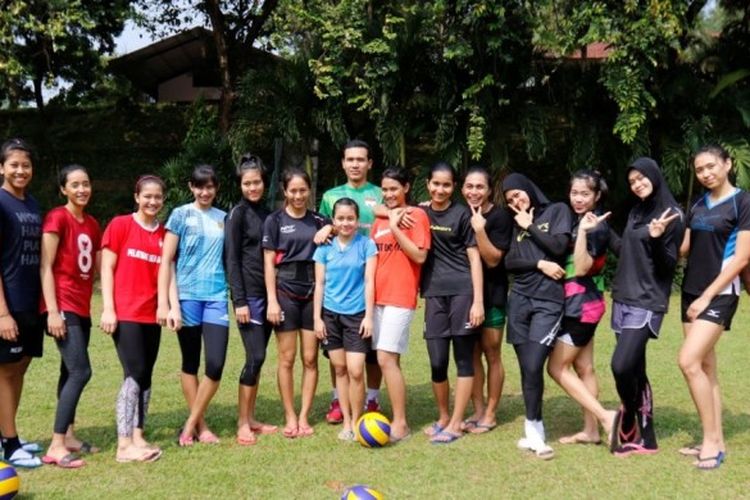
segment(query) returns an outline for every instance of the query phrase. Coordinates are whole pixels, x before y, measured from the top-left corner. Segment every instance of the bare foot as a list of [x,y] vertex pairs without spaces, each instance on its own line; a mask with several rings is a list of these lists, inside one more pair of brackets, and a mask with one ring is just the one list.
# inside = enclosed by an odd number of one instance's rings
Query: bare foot
[[582,431],[575,434],[559,438],[559,442],[562,444],[600,444],[601,440],[598,434],[589,434]]

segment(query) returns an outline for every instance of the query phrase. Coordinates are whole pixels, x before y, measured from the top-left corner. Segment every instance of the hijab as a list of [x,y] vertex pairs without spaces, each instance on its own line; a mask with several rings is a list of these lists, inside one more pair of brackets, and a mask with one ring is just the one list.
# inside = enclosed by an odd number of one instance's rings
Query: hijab
[[679,206],[670,191],[667,185],[661,170],[656,161],[648,157],[641,157],[632,162],[627,171],[628,176],[631,170],[636,170],[650,180],[653,189],[652,192],[646,199],[642,200],[640,198],[631,211],[631,215],[635,224],[644,223],[649,223],[652,219],[660,217],[663,212],[668,208],[676,208]]
[[503,193],[512,190],[520,190],[525,192],[529,198],[532,207],[536,209],[538,214],[539,212],[552,202],[550,201],[536,184],[523,174],[517,173],[512,173],[503,179],[502,186]]

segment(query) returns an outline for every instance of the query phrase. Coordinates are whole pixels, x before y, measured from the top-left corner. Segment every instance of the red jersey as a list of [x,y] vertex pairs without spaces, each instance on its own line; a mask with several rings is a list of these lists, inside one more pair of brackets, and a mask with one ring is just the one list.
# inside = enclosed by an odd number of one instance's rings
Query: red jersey
[[[378,250],[375,277],[375,305],[388,305],[411,309],[416,309],[421,269],[421,265],[411,260],[403,251],[391,232],[388,219],[378,218],[373,222],[371,237],[375,242]],[[425,212],[419,208],[414,208],[411,214],[415,221],[414,227],[402,230],[409,239],[420,249],[429,249],[431,245],[431,233],[429,220]]]
[[[90,305],[93,287],[96,258],[100,245],[101,233],[99,223],[91,216],[85,213],[83,221],[79,221],[64,205],[51,210],[43,220],[42,233],[56,233],[59,239],[57,251],[52,268],[58,310],[70,312],[83,317],[90,317]],[[41,302],[41,312],[47,311],[43,296]]]
[[114,282],[113,287],[115,311],[119,321],[125,321],[152,324],[156,322],[157,297],[157,281],[165,229],[161,224],[151,230],[144,228],[132,214],[115,217],[107,227],[102,238],[102,248],[110,250],[118,256],[114,271]]

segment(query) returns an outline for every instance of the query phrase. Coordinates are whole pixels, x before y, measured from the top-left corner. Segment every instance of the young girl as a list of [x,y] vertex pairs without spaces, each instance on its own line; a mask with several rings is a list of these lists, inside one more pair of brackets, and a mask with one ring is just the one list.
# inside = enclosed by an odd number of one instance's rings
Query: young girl
[[[472,228],[470,211],[466,207],[453,203],[451,199],[455,185],[455,173],[454,168],[443,161],[432,166],[427,182],[427,186],[431,200],[426,212],[431,223],[432,241],[421,279],[421,292],[425,300],[425,328],[424,333],[431,365],[432,385],[439,413],[439,419],[425,430],[433,444],[452,443],[463,435],[462,422],[465,409],[471,396],[474,377],[473,352],[477,337],[476,329],[484,322],[483,290],[481,260]],[[452,343],[457,371],[453,413],[449,414],[449,392],[448,373],[449,353]]]
[[[388,218],[377,218],[373,225],[371,235],[377,247],[377,263],[375,273],[375,318],[372,342],[387,386],[392,410],[390,442],[395,443],[410,435],[406,417],[406,386],[400,364],[400,358],[406,351],[409,341],[409,330],[416,306],[422,265],[425,261],[431,244],[430,224],[426,214],[421,208],[407,206],[407,198],[411,187],[407,171],[400,168],[389,168],[384,171],[381,184],[384,203],[388,210]],[[410,227],[400,227],[403,218],[408,214],[414,222]]]
[[703,439],[701,445],[682,450],[683,454],[691,454],[697,457],[696,466],[700,469],[715,469],[722,464],[726,451],[721,422],[721,403],[718,382],[715,346],[723,331],[728,331],[737,307],[740,290],[739,274],[750,260],[750,194],[733,186],[730,179],[732,161],[724,147],[712,145],[700,149],[693,159],[697,180],[709,191],[692,206],[688,215],[688,227],[681,250],[688,258],[682,289],[682,319],[685,338],[679,354],[679,364],[701,420]]
[[261,203],[265,190],[267,174],[260,158],[251,154],[244,154],[237,168],[242,198],[229,213],[225,230],[225,256],[227,273],[235,314],[245,350],[245,364],[240,375],[238,401],[238,426],[236,442],[241,445],[251,445],[257,442],[256,434],[274,433],[278,427],[255,420],[255,409],[261,369],[265,361],[267,345],[271,334],[270,326],[266,320],[266,295],[264,277],[262,239],[263,224],[269,212]]
[[[223,258],[225,212],[212,206],[219,186],[214,167],[203,165],[194,168],[189,184],[195,202],[176,208],[169,217],[159,273],[159,302],[158,321],[163,326],[172,321],[177,330],[182,358],[181,378],[183,393],[191,413],[180,432],[179,446],[192,446],[196,436],[200,443],[217,444],[219,439],[207,426],[204,417],[208,405],[218,389],[222,375],[228,344],[228,313],[227,290]],[[174,258],[176,257],[176,279],[179,303],[170,302],[167,297]],[[205,376],[199,383],[197,375],[200,364],[201,342],[205,343]]]
[[11,139],[0,146],[0,173],[2,180],[0,191],[0,286],[0,435],[5,461],[16,467],[34,468],[41,465],[41,460],[30,453],[41,451],[39,444],[22,442],[17,434],[16,419],[24,378],[32,357],[41,357],[43,349],[43,325],[39,314],[40,284],[40,248],[42,219],[37,201],[26,192],[33,176],[32,155],[30,147],[21,139]]
[[544,385],[544,364],[551,350],[559,328],[563,310],[564,294],[562,280],[565,273],[562,265],[569,244],[572,221],[570,210],[564,203],[551,203],[534,183],[521,174],[512,173],[503,180],[503,190],[506,202],[514,214],[515,225],[511,246],[505,260],[506,268],[515,276],[508,300],[508,324],[507,341],[514,346],[521,372],[522,389],[526,413],[525,436],[517,442],[519,448],[533,451],[540,459],[552,459],[555,452],[547,445],[542,415],[542,405]]
[[[135,213],[116,217],[108,225],[102,238],[102,258],[101,273],[102,307],[100,326],[105,333],[112,335],[123,371],[123,381],[117,398],[116,411],[118,442],[116,456],[117,462],[147,462],[157,460],[161,455],[161,450],[147,442],[144,436],[145,422],[151,395],[152,376],[160,345],[161,327],[156,321],[158,282],[158,276],[165,230],[157,218],[164,202],[165,184],[160,178],[152,175],[143,175],[135,184],[134,197],[137,209]],[[176,301],[176,289],[171,282],[170,294]]]
[[597,326],[605,311],[601,272],[604,267],[609,240],[610,229],[606,221],[610,213],[601,215],[598,208],[606,189],[606,184],[598,172],[582,170],[573,174],[570,184],[569,201],[575,215],[572,231],[573,239],[566,266],[564,315],[555,345],[548,362],[548,373],[560,386],[584,408],[584,430],[573,435],[561,437],[559,442],[563,444],[600,444],[599,422],[610,436],[616,423],[616,412],[605,410],[598,401],[598,389],[593,360],[594,348],[593,337]]
[[[480,340],[474,349],[474,366],[475,376],[472,394],[474,414],[464,421],[464,427],[466,431],[477,434],[488,432],[496,427],[496,412],[501,396],[504,379],[504,370],[501,357],[501,346],[505,317],[508,283],[503,258],[509,247],[512,234],[513,222],[507,210],[494,204],[489,200],[492,193],[490,173],[484,167],[476,166],[470,168],[466,174],[462,189],[462,193],[472,212],[471,223],[481,257],[484,282],[484,300],[486,308],[485,320],[482,326]],[[485,378],[482,353],[487,361],[487,399],[484,398],[484,386]]]
[[[315,249],[313,239],[317,231],[327,222],[325,218],[307,208],[310,194],[311,182],[309,176],[301,170],[289,170],[283,174],[282,185],[286,202],[284,207],[272,213],[265,221],[263,238],[265,283],[268,299],[267,318],[276,328],[278,351],[278,383],[285,414],[284,436],[288,438],[311,436],[314,432],[308,421],[318,379],[317,358],[318,342],[314,332],[313,311],[313,295],[315,284],[313,256]],[[303,366],[302,381],[302,402],[299,415],[295,412],[293,371],[298,335],[300,339]]]
[[685,226],[682,213],[668,188],[658,165],[652,158],[642,157],[634,161],[628,169],[627,176],[631,191],[639,199],[630,212],[620,245],[618,265],[612,287],[613,308],[612,315],[612,328],[618,336],[611,364],[622,406],[620,429],[612,438],[611,447],[615,455],[623,457],[633,454],[652,454],[658,451],[653,424],[653,398],[646,371],[646,345],[650,337],[657,338],[664,315],[667,311],[672,282]]
[[67,204],[53,209],[46,215],[42,228],[41,278],[43,293],[42,312],[47,314],[47,333],[54,338],[61,356],[61,366],[58,384],[58,401],[52,439],[43,462],[65,468],[76,468],[85,465],[84,461],[69,453],[69,449],[91,452],[99,451],[87,443],[82,442],[75,437],[73,426],[77,405],[81,395],[92,374],[88,351],[91,327],[90,305],[93,288],[94,275],[100,264],[100,226],[93,217],[84,212],[91,196],[91,183],[86,169],[79,165],[68,165],[59,171],[60,192],[67,198]]
[[315,262],[314,327],[317,338],[322,342],[336,373],[336,385],[343,417],[343,428],[338,437],[346,442],[355,440],[352,423],[357,421],[364,405],[364,379],[365,357],[369,351],[373,325],[374,289],[374,277],[377,250],[373,241],[358,233],[359,207],[353,199],[345,197],[334,202],[332,211],[334,228],[337,234],[329,244],[317,248],[313,257]]

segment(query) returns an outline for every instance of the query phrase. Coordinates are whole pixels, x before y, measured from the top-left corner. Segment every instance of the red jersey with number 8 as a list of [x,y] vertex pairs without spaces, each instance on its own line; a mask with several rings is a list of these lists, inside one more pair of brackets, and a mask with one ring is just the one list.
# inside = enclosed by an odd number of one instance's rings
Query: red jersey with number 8
[[[91,216],[85,213],[83,221],[78,221],[66,207],[62,206],[53,209],[45,216],[42,228],[42,233],[55,233],[59,239],[58,247],[52,268],[55,284],[55,290],[58,310],[71,312],[83,317],[90,317],[90,306],[95,274],[96,254],[100,247],[101,233],[99,223]],[[42,296],[41,311],[45,313],[47,309]]]

